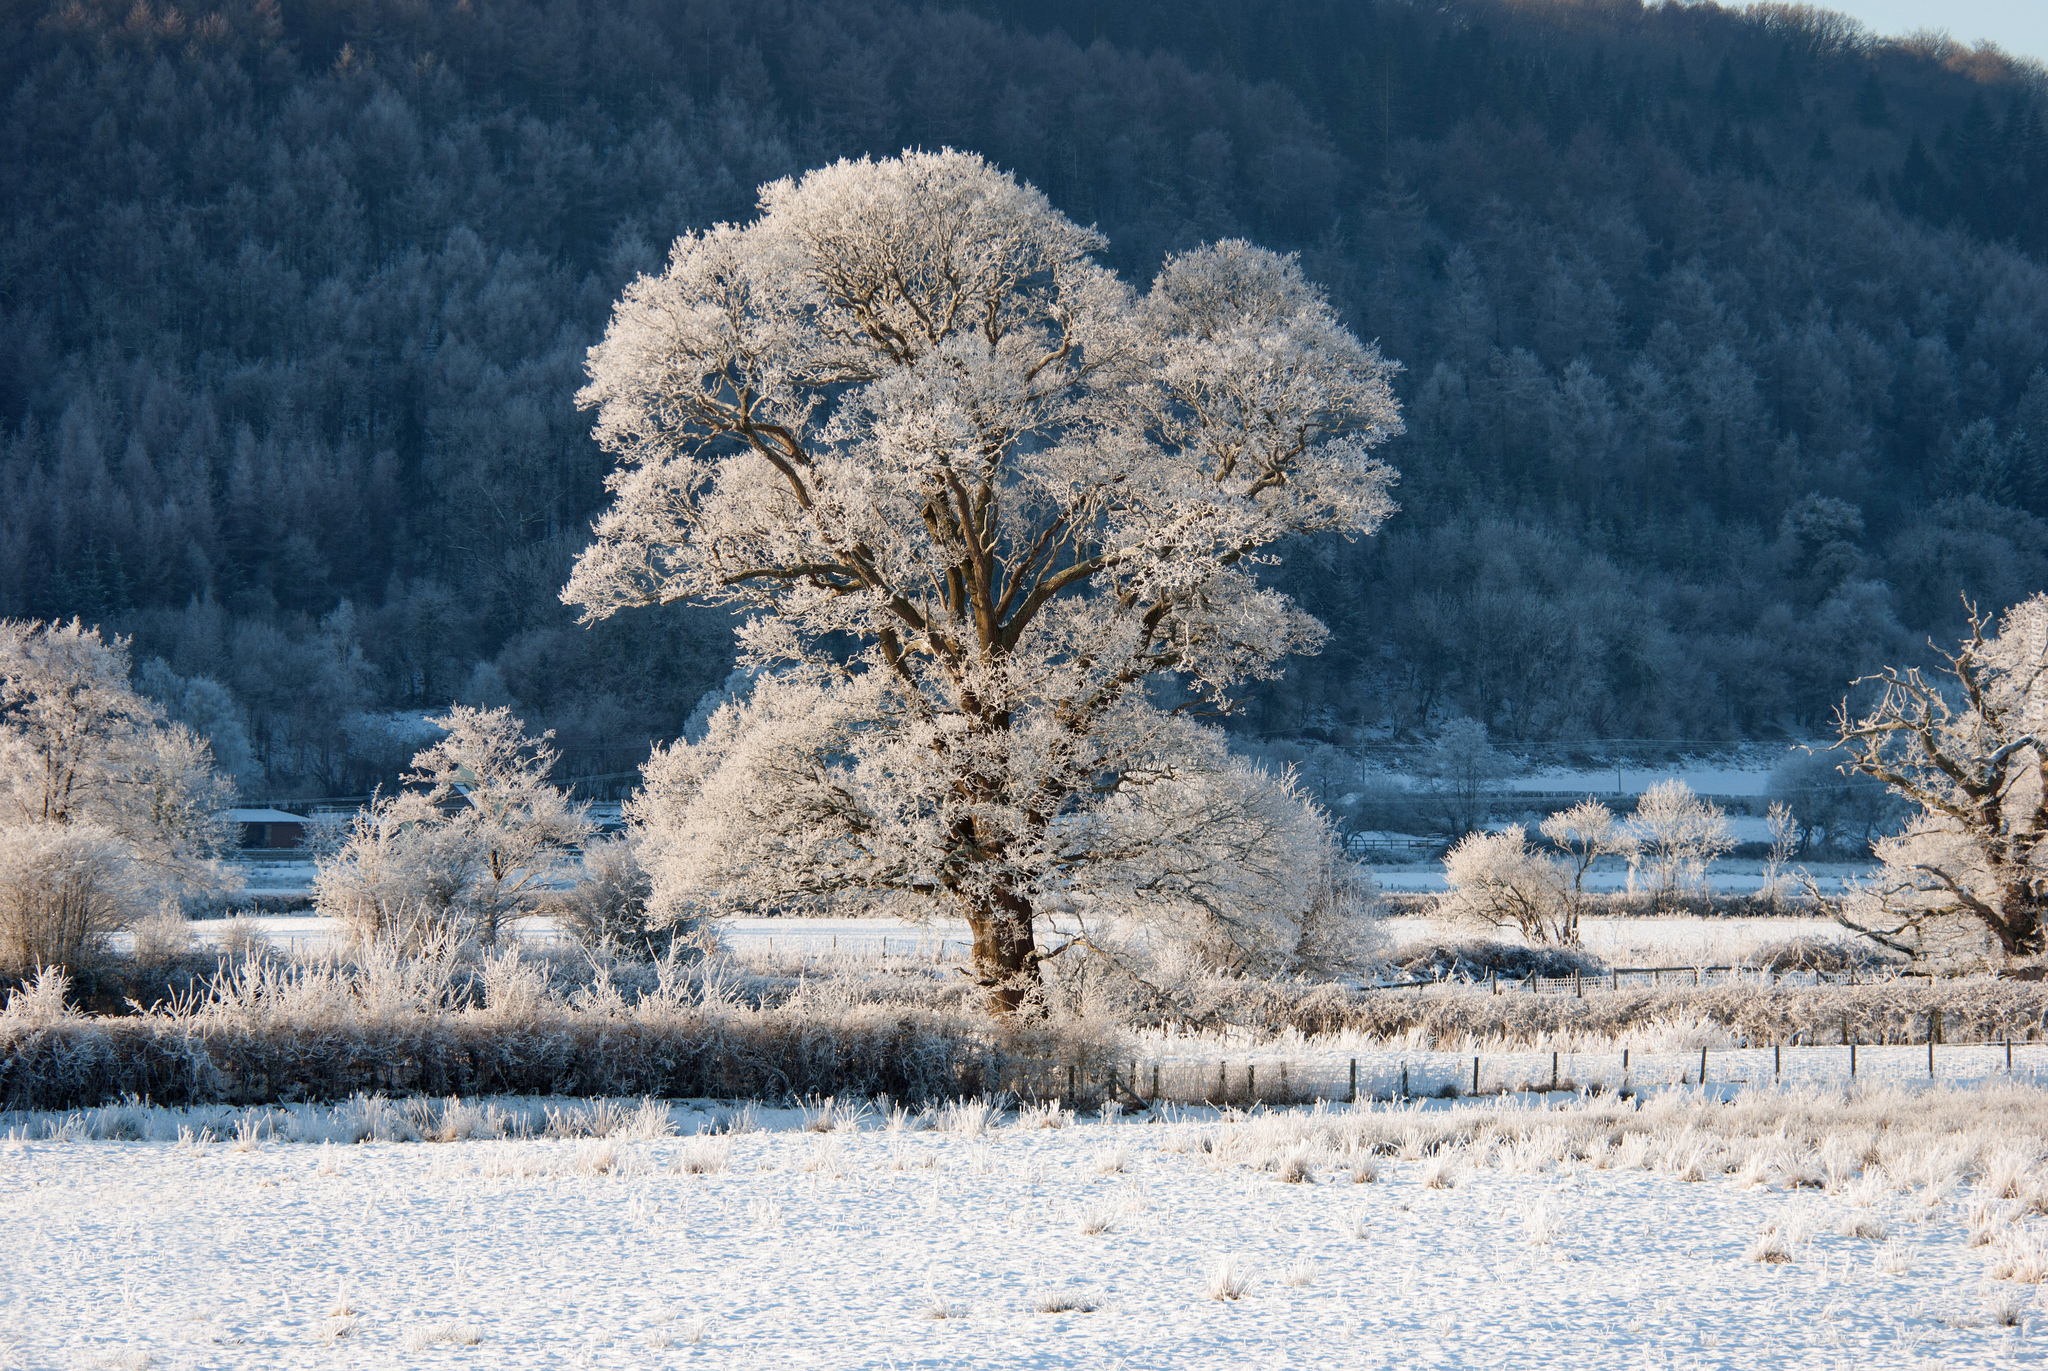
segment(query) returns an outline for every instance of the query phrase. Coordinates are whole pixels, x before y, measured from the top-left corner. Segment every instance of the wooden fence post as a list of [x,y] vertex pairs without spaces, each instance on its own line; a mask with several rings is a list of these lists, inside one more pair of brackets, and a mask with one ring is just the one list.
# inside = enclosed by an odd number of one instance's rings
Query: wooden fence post
[[1257,1103],[1255,1076],[1255,1065],[1248,1062],[1247,1071],[1247,1083],[1248,1107]]
[[1707,1047],[1703,1045],[1701,1049],[1699,1077],[1699,1082],[1703,1087],[1707,1078]]
[[1357,1059],[1353,1058],[1350,1062],[1350,1074],[1349,1091],[1347,1103],[1355,1104],[1358,1099],[1358,1066]]
[[1480,1082],[1480,1058],[1475,1055],[1473,1070],[1473,1081],[1471,1093],[1476,1096],[1479,1092]]
[[1558,1087],[1559,1069],[1559,1052],[1553,1051],[1553,1067],[1550,1085],[1550,1090],[1554,1092]]

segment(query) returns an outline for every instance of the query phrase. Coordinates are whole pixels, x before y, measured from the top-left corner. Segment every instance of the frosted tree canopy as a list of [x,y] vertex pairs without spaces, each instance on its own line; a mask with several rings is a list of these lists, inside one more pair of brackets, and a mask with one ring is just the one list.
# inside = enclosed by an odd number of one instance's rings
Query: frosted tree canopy
[[758,220],[679,238],[665,272],[630,284],[589,363],[597,439],[618,458],[610,504],[563,595],[595,620],[623,608],[689,599],[743,607],[742,661],[758,671],[751,697],[721,709],[701,742],[656,750],[636,812],[649,833],[659,901],[710,908],[907,892],[954,901],[975,929],[977,964],[998,1008],[1015,1007],[1038,973],[1032,917],[1049,909],[1187,922],[1248,958],[1292,952],[1304,927],[1305,873],[1328,853],[1327,823],[1290,785],[1234,763],[1192,710],[1228,708],[1231,687],[1321,643],[1323,626],[1256,579],[1280,542],[1307,534],[1367,535],[1391,513],[1394,472],[1371,453],[1401,426],[1388,361],[1345,329],[1294,260],[1233,240],[1172,256],[1142,294],[1094,259],[1105,241],[978,156],[948,151],[834,165],[763,187]]

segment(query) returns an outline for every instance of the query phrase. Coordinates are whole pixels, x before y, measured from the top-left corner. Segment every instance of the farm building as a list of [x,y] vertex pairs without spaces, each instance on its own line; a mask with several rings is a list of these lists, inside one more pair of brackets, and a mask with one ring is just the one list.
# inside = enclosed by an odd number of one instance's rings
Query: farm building
[[304,816],[269,808],[238,808],[227,811],[231,820],[241,825],[242,833],[239,846],[244,850],[257,849],[290,849],[299,847],[304,841],[307,820]]

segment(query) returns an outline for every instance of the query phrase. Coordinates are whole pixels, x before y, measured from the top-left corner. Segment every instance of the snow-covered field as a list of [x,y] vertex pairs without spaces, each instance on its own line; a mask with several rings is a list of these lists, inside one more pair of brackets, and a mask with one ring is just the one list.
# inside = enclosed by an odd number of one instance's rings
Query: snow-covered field
[[[733,918],[718,925],[725,947],[736,955],[775,961],[887,958],[956,961],[967,959],[972,943],[964,921],[942,919],[918,923],[872,918],[762,918]],[[1585,949],[1618,966],[1736,965],[1757,948],[1795,938],[1843,940],[1855,937],[1830,919],[1791,917],[1719,918],[1594,918],[1581,925]],[[344,941],[337,922],[317,915],[257,915],[242,923],[261,933],[281,952],[318,956]],[[1473,938],[1474,933],[1425,916],[1397,916],[1384,920],[1384,930],[1393,945],[1426,940],[1457,941]],[[519,924],[519,936],[541,947],[558,941],[556,931],[546,919],[528,919]],[[228,931],[230,920],[201,920],[190,925],[197,939],[215,943]]]
[[[1443,891],[1448,887],[1441,862],[1431,861],[1407,865],[1373,865],[1372,874],[1381,889],[1391,892]],[[1710,864],[1705,874],[1704,886],[1719,895],[1751,894],[1765,889],[1770,879],[1761,863],[1755,861],[1725,860]],[[1802,863],[1798,872],[1784,874],[1779,878],[1789,893],[1796,893],[1799,873],[1812,876],[1818,888],[1828,894],[1840,893],[1846,880],[1866,878],[1873,868],[1867,863]],[[1629,889],[1630,881],[1626,863],[1604,859],[1585,875],[1585,889],[1606,894]]]
[[[1659,966],[1737,965],[1760,947],[1800,938],[1852,942],[1859,936],[1830,919],[1788,916],[1712,918],[1588,918],[1581,923],[1581,942],[1585,950],[1618,967]],[[1477,936],[1472,929],[1425,916],[1403,916],[1386,919],[1383,928],[1395,946],[1412,942],[1469,940]]]
[[[24,1367],[1475,1367],[1984,1367],[2039,1364],[2048,1354],[2048,1325],[2035,1296],[2045,1249],[2029,1208],[2042,1198],[2039,1135],[2048,1100],[2035,1090],[1910,1092],[1896,1087],[1858,1100],[1796,1096],[1788,1125],[1772,1095],[1720,1106],[1678,1093],[1645,1101],[1282,1112],[1226,1121],[1200,1110],[1166,1123],[950,1111],[890,1132],[882,1115],[803,1133],[793,1113],[764,1113],[770,1132],[661,1137],[732,1124],[732,1109],[703,1104],[657,1109],[599,1138],[303,1145],[219,1119],[222,1141],[39,1141],[53,1120],[11,1121],[16,1139],[0,1145],[0,1364]],[[170,1133],[174,1115],[138,1129]]]

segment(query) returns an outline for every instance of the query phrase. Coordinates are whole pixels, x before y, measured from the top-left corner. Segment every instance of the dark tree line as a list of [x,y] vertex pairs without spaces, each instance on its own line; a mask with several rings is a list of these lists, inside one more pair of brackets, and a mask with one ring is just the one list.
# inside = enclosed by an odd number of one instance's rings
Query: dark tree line
[[1155,4],[579,0],[368,0],[173,9],[150,0],[0,3],[0,200],[0,614],[83,616],[133,634],[155,690],[213,728],[246,730],[245,790],[355,790],[392,771],[413,745],[389,711],[514,699],[584,774],[627,772],[728,670],[729,624],[686,609],[578,629],[554,596],[602,494],[603,465],[570,398],[616,292],[684,227],[749,216],[757,183],[839,156],[945,143],[984,151],[1111,236],[1121,269],[1142,276],[1168,251],[1232,233],[1299,251],[1357,328],[1401,360],[1410,433],[1391,448],[1405,510],[1380,538],[1306,551],[1277,573],[1337,629],[1331,648],[1255,697],[1243,725],[1267,733],[1415,732],[1468,713],[1505,737],[1737,737],[1811,728],[1851,676],[1955,626],[1959,591],[2002,605],[2048,583],[2048,85],[1992,52],[1874,42],[1839,17],[1791,8],[1300,0]]

